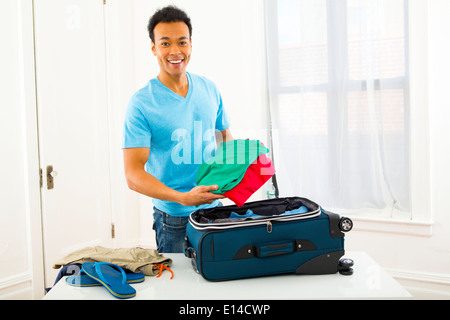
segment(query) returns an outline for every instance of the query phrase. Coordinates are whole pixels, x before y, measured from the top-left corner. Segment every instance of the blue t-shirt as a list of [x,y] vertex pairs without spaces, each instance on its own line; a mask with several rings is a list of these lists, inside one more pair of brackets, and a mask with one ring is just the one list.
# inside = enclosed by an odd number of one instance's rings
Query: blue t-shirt
[[[187,73],[189,88],[186,97],[180,96],[162,84],[158,78],[151,79],[146,86],[135,93],[130,100],[126,111],[124,124],[122,148],[128,148],[145,147],[150,148],[150,155],[145,167],[146,171],[151,174],[167,186],[181,192],[187,192],[196,186],[197,167],[214,156],[216,147],[215,131],[222,131],[230,127],[229,119],[223,106],[220,93],[213,82],[201,76]],[[174,216],[185,216],[198,209],[217,206],[218,200],[211,204],[187,207],[177,203],[157,199],[153,199],[154,206],[158,209]]]

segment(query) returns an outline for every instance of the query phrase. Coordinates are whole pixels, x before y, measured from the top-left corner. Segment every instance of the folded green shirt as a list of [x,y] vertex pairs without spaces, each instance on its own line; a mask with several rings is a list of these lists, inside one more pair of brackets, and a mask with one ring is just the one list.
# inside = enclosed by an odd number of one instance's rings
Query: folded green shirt
[[219,189],[211,192],[218,194],[222,194],[234,188],[243,178],[248,167],[262,154],[267,154],[270,150],[262,144],[259,140],[248,140],[238,139],[219,144],[214,157],[206,162],[201,164],[198,169],[196,181],[197,185],[218,185]]

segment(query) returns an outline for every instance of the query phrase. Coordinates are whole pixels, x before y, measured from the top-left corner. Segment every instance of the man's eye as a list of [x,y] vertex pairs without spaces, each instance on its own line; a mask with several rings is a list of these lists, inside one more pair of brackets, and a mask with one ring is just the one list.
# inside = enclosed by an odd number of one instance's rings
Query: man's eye
[[161,42],[161,46],[162,46],[166,47],[170,45],[168,42],[163,42],[162,44]]
[[182,46],[183,46],[187,45],[187,41],[183,41],[178,44]]

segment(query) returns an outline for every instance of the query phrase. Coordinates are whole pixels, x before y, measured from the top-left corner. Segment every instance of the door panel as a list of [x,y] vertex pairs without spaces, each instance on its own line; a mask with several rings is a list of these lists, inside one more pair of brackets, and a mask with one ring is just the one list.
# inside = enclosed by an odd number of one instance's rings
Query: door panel
[[[78,249],[96,245],[111,246],[111,213],[107,97],[103,4],[103,0],[34,0],[37,93],[40,163],[43,173],[42,200],[43,230],[46,279],[46,286],[52,286],[58,271],[51,268],[55,261]],[[47,166],[53,166],[53,189],[47,189]]]

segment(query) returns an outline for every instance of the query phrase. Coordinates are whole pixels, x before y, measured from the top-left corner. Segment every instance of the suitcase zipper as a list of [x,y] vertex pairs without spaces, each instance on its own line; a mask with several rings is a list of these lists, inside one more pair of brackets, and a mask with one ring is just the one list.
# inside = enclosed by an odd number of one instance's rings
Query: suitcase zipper
[[[314,211],[306,213],[292,215],[290,216],[285,216],[277,217],[269,219],[255,219],[244,221],[240,221],[225,223],[199,223],[194,220],[191,213],[189,217],[189,221],[195,229],[200,230],[224,229],[249,226],[265,224],[267,228],[267,232],[270,233],[272,229],[272,221],[290,221],[308,219],[317,217],[321,215],[321,210],[319,209]],[[270,227],[268,226],[270,222]]]
[[270,220],[269,219],[266,223],[267,228],[267,232],[270,233],[272,233],[272,224]]

